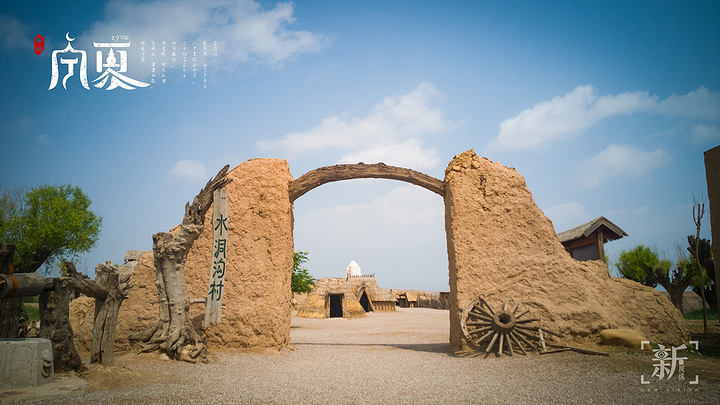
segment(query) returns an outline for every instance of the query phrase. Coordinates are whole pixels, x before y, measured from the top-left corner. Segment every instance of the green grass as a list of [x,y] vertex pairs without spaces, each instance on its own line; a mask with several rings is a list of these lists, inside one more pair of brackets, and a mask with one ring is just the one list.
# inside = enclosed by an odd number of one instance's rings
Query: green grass
[[22,309],[23,313],[23,317],[27,317],[28,321],[33,322],[38,321],[40,320],[39,307],[39,306],[31,304],[23,304],[23,308]]
[[39,301],[39,296],[37,295],[33,296],[29,296],[23,297],[23,303],[38,303]]
[[[697,310],[694,310],[686,312],[683,315],[685,319],[696,320],[703,320],[703,312],[702,308]],[[718,319],[718,314],[717,309],[711,309],[707,308],[707,319]]]

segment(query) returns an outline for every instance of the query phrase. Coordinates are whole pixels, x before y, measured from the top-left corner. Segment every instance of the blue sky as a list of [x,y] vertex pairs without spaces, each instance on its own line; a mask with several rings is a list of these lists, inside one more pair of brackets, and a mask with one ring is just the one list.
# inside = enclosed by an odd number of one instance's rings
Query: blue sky
[[[258,157],[287,158],[294,178],[314,168],[339,163],[382,162],[418,170],[441,179],[451,157],[472,148],[481,155],[517,169],[524,176],[537,203],[560,232],[603,215],[624,229],[630,236],[605,246],[611,258],[638,244],[654,246],[672,260],[676,255],[675,245],[694,233],[692,201],[707,194],[702,153],[720,143],[720,2],[675,2],[355,1],[299,1],[291,3],[216,0],[205,2],[156,0],[146,1],[77,2],[4,3],[0,7],[0,136],[4,152],[0,167],[3,187],[70,183],[81,187],[93,201],[93,209],[105,219],[100,243],[82,259],[89,268],[105,260],[121,263],[126,249],[151,249],[151,235],[180,223],[184,205],[220,167]],[[348,263],[354,259],[366,273],[375,273],[381,287],[447,290],[448,277],[443,208],[440,197],[409,184],[383,180],[356,180],[325,185],[303,196],[295,204],[295,248],[310,251],[309,271],[317,277],[342,276]],[[111,42],[128,40],[126,77],[151,85],[132,90],[96,88],[96,43]],[[87,51],[89,91],[81,86],[79,64],[63,89],[67,65],[60,64],[60,81],[51,91],[52,52],[68,46],[67,33],[74,49]],[[180,44],[208,44],[208,55],[198,55],[199,78],[182,77]],[[33,51],[33,38],[39,34],[45,37],[45,50],[38,56]],[[178,55],[172,63],[169,46],[175,40]],[[161,84],[160,63],[166,62],[166,82]],[[707,214],[702,236],[710,237]],[[152,61],[156,63],[155,83],[151,83]],[[167,46],[164,58],[159,53],[163,40]],[[151,56],[151,41],[156,41],[156,56]]]

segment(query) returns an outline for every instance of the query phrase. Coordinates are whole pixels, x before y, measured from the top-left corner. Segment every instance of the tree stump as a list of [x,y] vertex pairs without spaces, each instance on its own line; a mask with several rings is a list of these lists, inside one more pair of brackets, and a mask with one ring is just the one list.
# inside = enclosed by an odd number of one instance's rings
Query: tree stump
[[[14,314],[20,314],[22,310],[22,297],[13,297],[9,298],[0,299],[0,313],[4,314],[0,318],[0,338],[18,338],[19,317]],[[15,245],[7,245],[5,249],[0,250],[0,274],[8,274],[12,273],[13,261],[15,250]]]
[[99,287],[106,291],[106,295],[105,299],[96,299],[92,339],[91,363],[99,363],[103,366],[110,366],[114,365],[114,348],[117,320],[119,309],[122,303],[127,296],[127,292],[130,287],[127,283],[129,276],[121,280],[117,269],[109,261],[102,264],[98,264],[95,269],[96,273],[95,281]]
[[54,278],[52,282],[52,290],[43,291],[40,295],[39,304],[41,321],[40,326],[40,337],[48,339],[52,341],[54,369],[57,372],[64,372],[73,370],[82,371],[84,367],[75,347],[73,337],[73,332],[69,320],[69,281],[65,278]]
[[153,235],[153,248],[156,271],[156,283],[159,299],[159,314],[155,325],[147,330],[130,335],[130,339],[145,342],[141,351],[146,352],[157,350],[163,351],[171,358],[191,362],[204,358],[206,352],[204,339],[194,330],[189,314],[190,303],[185,279],[184,266],[189,250],[202,231],[206,212],[212,204],[214,191],[222,188],[233,180],[225,178],[230,166],[226,165],[214,178],[210,180],[194,199],[192,204],[186,203],[185,215],[178,231],[173,233],[160,232]]

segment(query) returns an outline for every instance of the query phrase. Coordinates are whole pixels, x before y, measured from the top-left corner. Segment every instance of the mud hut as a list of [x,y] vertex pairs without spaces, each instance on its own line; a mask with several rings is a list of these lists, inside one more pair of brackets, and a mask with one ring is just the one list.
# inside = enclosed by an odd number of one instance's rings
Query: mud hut
[[302,317],[321,318],[341,317],[350,318],[366,316],[366,312],[379,311],[394,311],[396,300],[389,290],[382,289],[377,284],[374,274],[363,276],[360,267],[354,260],[346,268],[346,278],[327,278],[319,279],[305,302],[300,308],[297,315]]
[[418,293],[413,291],[399,291],[395,293],[398,305],[399,306],[405,308],[414,308],[418,306]]
[[363,275],[346,277],[365,312],[378,311],[395,311],[396,299],[390,291],[379,287],[374,275],[364,276]]
[[344,278],[322,278],[317,281],[315,286],[309,294],[307,299],[298,311],[297,315],[301,317],[314,318],[329,318],[338,317],[349,318],[366,317],[366,312],[356,296],[351,284]]

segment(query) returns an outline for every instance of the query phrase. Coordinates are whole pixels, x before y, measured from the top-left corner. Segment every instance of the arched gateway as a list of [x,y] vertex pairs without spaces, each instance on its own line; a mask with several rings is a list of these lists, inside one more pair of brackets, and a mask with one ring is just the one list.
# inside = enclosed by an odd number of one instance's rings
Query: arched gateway
[[[242,163],[228,173],[228,233],[222,321],[204,330],[209,346],[242,347],[283,347],[289,344],[291,312],[290,284],[293,252],[293,201],[311,189],[329,182],[357,178],[389,178],[416,184],[443,196],[449,269],[450,301],[450,343],[454,350],[467,347],[460,323],[461,311],[479,294],[495,306],[506,299],[523,304],[543,325],[570,338],[591,336],[606,328],[627,328],[636,330],[652,341],[678,345],[689,338],[687,326],[679,311],[657,291],[628,280],[611,278],[606,266],[601,261],[579,262],[572,259],[558,240],[552,224],[536,205],[523,177],[513,169],[480,157],[471,150],[454,157],[447,167],[443,181],[412,170],[377,164],[341,165],[317,169],[293,180],[286,161],[278,159],[255,159]],[[151,253],[140,258],[131,282],[135,286],[123,306],[139,309],[119,313],[118,338],[131,331],[144,329],[156,321],[157,310],[146,303],[156,301],[153,280],[155,275]],[[213,241],[210,220],[206,219],[204,230],[189,252],[185,266],[187,288],[190,298],[206,297]],[[191,306],[191,316],[205,316],[203,305]]]
[[403,181],[422,187],[442,196],[445,196],[444,187],[442,181],[414,170],[386,165],[382,163],[374,164],[360,164],[347,164],[324,167],[313,170],[290,182],[288,186],[288,190],[290,201],[292,202],[309,191],[326,183],[344,180],[366,178],[379,178]]

